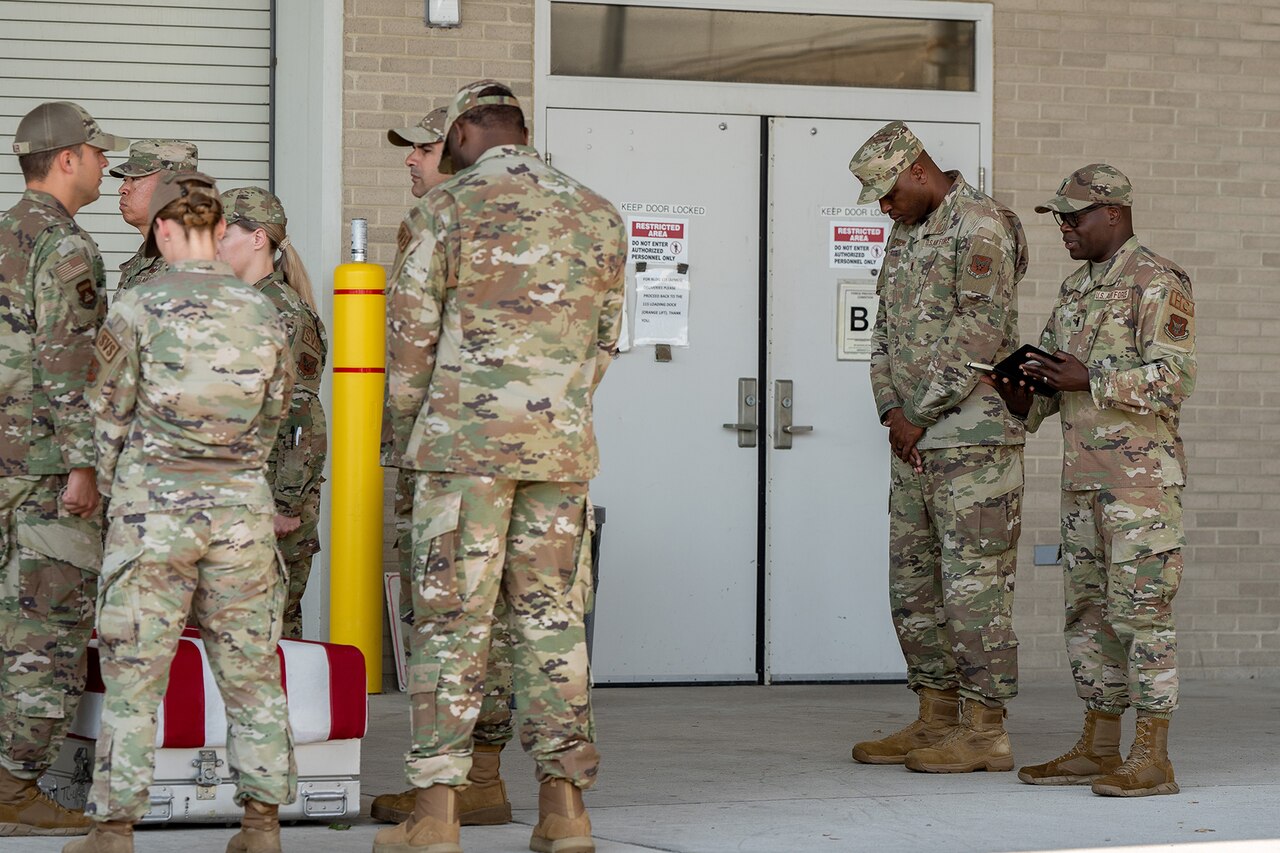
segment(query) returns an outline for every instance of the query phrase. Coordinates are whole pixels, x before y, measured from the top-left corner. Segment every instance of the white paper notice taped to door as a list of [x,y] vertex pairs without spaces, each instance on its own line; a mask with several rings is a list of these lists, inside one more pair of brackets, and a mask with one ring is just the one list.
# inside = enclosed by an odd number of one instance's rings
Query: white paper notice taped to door
[[690,288],[688,276],[670,268],[658,268],[636,273],[636,308],[632,344],[637,345],[667,344],[674,346],[687,347],[689,340],[689,304]]
[[861,221],[834,221],[827,223],[830,233],[830,268],[878,268],[883,262],[890,224],[882,221],[865,220]]
[[667,264],[689,263],[689,219],[652,218],[628,218],[629,247],[628,264],[640,262]]
[[837,360],[869,360],[872,352],[872,334],[878,306],[875,283],[865,279],[839,279],[837,283],[837,328],[836,332]]

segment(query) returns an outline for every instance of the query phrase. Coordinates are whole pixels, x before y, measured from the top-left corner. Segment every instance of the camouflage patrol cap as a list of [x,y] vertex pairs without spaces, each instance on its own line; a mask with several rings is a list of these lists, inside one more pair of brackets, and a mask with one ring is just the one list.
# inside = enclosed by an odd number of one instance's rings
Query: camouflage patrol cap
[[216,201],[218,197],[215,180],[206,174],[196,171],[176,171],[162,170],[151,197],[147,214],[148,232],[143,251],[146,256],[153,257],[159,255],[155,235],[154,222],[160,212],[171,203],[181,198],[194,194],[206,196]]
[[133,142],[129,149],[129,157],[125,162],[109,170],[109,174],[116,178],[141,177],[163,170],[178,171],[188,171],[198,169],[198,150],[195,144],[181,140],[165,139],[143,139]]
[[287,218],[282,203],[275,195],[260,187],[251,186],[237,188],[224,192],[221,197],[225,218],[228,224],[244,223],[255,228],[262,225],[278,225],[282,227],[287,226]]
[[20,122],[15,134],[12,149],[15,154],[22,155],[54,150],[84,143],[103,150],[123,150],[130,144],[128,139],[104,132],[93,118],[78,104],[65,101],[43,103],[25,115]]
[[1035,212],[1042,214],[1052,212],[1068,213],[1082,210],[1095,205],[1132,207],[1132,187],[1129,178],[1110,165],[1097,163],[1080,168],[1063,180],[1054,196],[1042,204],[1035,207]]
[[908,169],[924,151],[923,145],[910,129],[901,121],[894,121],[887,124],[870,137],[855,154],[849,164],[849,171],[862,183],[862,190],[857,200],[860,205],[877,201],[892,190],[900,174]]
[[402,147],[423,144],[430,144],[439,142],[444,138],[445,120],[448,108],[442,107],[436,109],[429,113],[416,125],[411,127],[387,130],[387,137],[391,144]]
[[445,148],[440,161],[439,171],[444,174],[454,174],[456,170],[453,165],[448,143],[449,133],[457,119],[474,108],[485,106],[512,106],[523,111],[518,99],[513,94],[481,96],[480,92],[492,87],[498,87],[510,93],[510,87],[495,80],[485,79],[466,84],[457,92],[448,107],[442,134],[445,141]]

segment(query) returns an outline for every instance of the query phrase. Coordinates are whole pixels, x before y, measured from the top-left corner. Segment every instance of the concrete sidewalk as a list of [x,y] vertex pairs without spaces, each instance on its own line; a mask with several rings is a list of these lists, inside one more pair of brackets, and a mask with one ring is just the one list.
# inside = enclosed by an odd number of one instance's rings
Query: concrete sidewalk
[[[904,725],[915,713],[914,699],[902,685],[599,689],[594,693],[603,762],[600,783],[587,795],[600,853],[661,850],[685,853],[827,851],[986,853],[1099,850],[1115,853],[1147,853],[1185,849],[1190,853],[1277,853],[1280,842],[1280,684],[1245,681],[1201,681],[1184,684],[1182,706],[1171,729],[1171,750],[1182,794],[1129,800],[1096,797],[1085,787],[1039,788],[1018,783],[1014,773],[934,775],[854,764],[848,757],[852,742]],[[1027,684],[1011,708],[1009,726],[1019,764],[1043,761],[1068,748],[1077,738],[1083,711],[1065,675],[1060,682]],[[371,697],[371,727],[363,753],[365,813],[372,795],[405,787],[400,766],[408,731],[406,698],[394,694]],[[516,853],[527,849],[530,828],[536,821],[536,789],[531,762],[514,746],[504,752],[504,775],[516,812],[513,826],[463,828],[466,853]],[[296,825],[285,828],[284,850],[314,853],[368,853],[378,825],[363,817],[342,831],[322,825]],[[222,853],[232,828],[146,828],[137,834],[138,853]],[[2,853],[59,852],[67,839],[5,838],[0,843]],[[1127,716],[1124,749],[1132,738],[1132,716]]]

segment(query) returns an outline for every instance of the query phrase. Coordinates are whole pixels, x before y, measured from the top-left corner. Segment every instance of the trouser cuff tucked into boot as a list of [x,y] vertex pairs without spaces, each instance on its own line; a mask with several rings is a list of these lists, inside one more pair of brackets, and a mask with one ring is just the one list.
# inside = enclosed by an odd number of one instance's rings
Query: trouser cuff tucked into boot
[[1003,727],[1005,707],[990,707],[976,701],[965,701],[960,725],[934,746],[913,750],[906,756],[905,765],[909,770],[934,773],[1012,770],[1014,763],[1009,738]]
[[1024,783],[1042,785],[1073,785],[1090,783],[1099,776],[1112,772],[1120,766],[1122,759],[1119,751],[1121,716],[1108,714],[1091,709],[1086,709],[1083,733],[1072,749],[1060,756],[1042,764],[1028,766],[1019,770],[1018,777]]
[[1137,720],[1135,740],[1128,757],[1115,771],[1093,781],[1092,789],[1095,794],[1106,796],[1136,797],[1179,793],[1180,789],[1175,779],[1173,769],[1167,753],[1167,745],[1169,722],[1167,718],[1140,715]]
[[244,802],[244,812],[241,831],[229,841],[225,853],[282,853],[278,815],[278,804],[268,804],[247,798]]
[[[500,753],[506,744],[476,744],[473,753],[472,767],[468,775],[468,786],[458,791],[460,826],[508,824],[512,818],[511,806],[500,772]],[[411,788],[403,792],[378,795],[371,804],[370,815],[376,820],[387,823],[401,823],[408,820],[414,807],[418,788]]]
[[539,795],[539,820],[533,831],[530,842],[530,849],[536,853],[594,853],[595,846],[591,836],[591,823],[583,802],[581,790],[565,779],[549,778],[541,784]]
[[939,742],[954,730],[959,723],[960,713],[960,701],[957,689],[939,690],[923,687],[919,692],[919,711],[918,718],[905,727],[882,739],[857,743],[852,750],[852,758],[860,763],[875,764],[902,764],[908,753],[915,749],[931,746]]
[[383,829],[376,834],[372,853],[462,853],[458,807],[458,795],[455,789],[445,785],[433,785],[416,791],[414,810],[408,820],[395,826]]

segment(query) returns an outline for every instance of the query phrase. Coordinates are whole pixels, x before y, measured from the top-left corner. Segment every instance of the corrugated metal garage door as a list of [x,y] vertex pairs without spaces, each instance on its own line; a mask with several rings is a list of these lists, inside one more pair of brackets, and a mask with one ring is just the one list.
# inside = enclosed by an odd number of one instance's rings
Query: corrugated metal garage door
[[[10,153],[9,144],[20,117],[43,100],[73,100],[83,105],[108,131],[134,139],[152,137],[188,139],[199,145],[201,168],[216,178],[223,189],[246,184],[267,185],[270,177],[271,89],[271,0],[224,0],[217,4],[159,0],[113,0],[109,2],[62,2],[58,0],[0,2],[0,140],[0,209],[10,208],[24,188],[16,157]],[[117,210],[119,180],[106,175],[101,199],[79,213],[77,220],[94,236],[103,252],[110,287],[114,287],[118,267],[140,244],[139,232],[124,223]],[[113,166],[123,155],[108,154]]]

